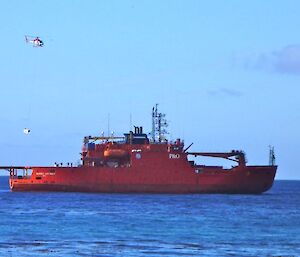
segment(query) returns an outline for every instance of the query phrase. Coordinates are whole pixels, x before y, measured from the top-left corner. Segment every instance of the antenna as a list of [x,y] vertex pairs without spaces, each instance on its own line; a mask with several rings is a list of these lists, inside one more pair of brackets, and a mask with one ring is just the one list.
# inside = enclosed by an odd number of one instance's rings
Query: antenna
[[107,134],[109,138],[110,132],[110,113],[108,113],[108,129]]
[[129,131],[131,131],[132,127],[132,114],[130,112],[130,120],[129,118],[130,125],[129,123],[130,126]]

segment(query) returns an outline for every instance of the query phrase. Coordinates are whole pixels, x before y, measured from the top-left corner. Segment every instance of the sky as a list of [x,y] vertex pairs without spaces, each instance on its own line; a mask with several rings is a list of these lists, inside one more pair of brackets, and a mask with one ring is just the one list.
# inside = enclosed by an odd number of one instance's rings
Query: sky
[[[247,1],[232,0],[222,1],[164,0],[80,1],[76,0],[26,1],[2,0],[0,10],[1,52],[0,65],[1,87],[0,116],[0,165],[51,165],[55,162],[78,162],[84,135],[100,135],[101,131],[122,135],[130,130],[130,125],[144,126],[144,131],[151,131],[151,109],[157,102],[160,111],[167,114],[169,139],[174,140],[179,137],[188,145],[193,142],[192,151],[218,151],[245,150],[249,165],[267,165],[269,145],[274,146],[278,168],[276,179],[300,179],[299,165],[300,131],[300,1],[257,0]],[[44,48],[35,48],[25,42],[24,35],[39,36],[44,42]],[[212,164],[217,160],[200,159],[197,161]],[[23,132],[23,128],[31,128],[31,133],[27,136]]]

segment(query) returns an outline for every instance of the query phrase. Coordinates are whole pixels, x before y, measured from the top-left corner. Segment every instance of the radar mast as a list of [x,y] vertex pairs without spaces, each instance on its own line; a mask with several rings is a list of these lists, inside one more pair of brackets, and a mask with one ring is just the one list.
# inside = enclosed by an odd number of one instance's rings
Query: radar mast
[[158,104],[156,104],[155,107],[152,108],[152,130],[151,134],[152,136],[152,140],[154,143],[157,142],[159,143],[167,140],[165,134],[169,134],[168,133],[166,129],[168,126],[167,120],[165,118],[166,115],[162,113],[158,112]]

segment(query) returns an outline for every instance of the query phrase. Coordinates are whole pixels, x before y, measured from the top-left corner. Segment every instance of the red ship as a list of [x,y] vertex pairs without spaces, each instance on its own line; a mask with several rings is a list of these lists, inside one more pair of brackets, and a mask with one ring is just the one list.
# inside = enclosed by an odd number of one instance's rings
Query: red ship
[[[166,122],[164,114],[158,113],[157,105],[152,110],[152,131],[150,139],[144,132],[142,127],[135,127],[134,132],[125,133],[123,137],[117,137],[113,136],[107,137],[102,136],[96,137],[89,136],[84,138],[84,142],[81,154],[81,165],[75,166],[69,163],[65,166],[55,163],[54,167],[1,166],[0,169],[6,169],[10,171],[9,185],[12,191],[62,191],[116,193],[174,193],[178,194],[189,193],[223,193],[258,194],[266,191],[272,187],[277,168],[275,164],[274,150],[270,148],[270,165],[250,166],[246,165],[245,154],[241,151],[219,152],[188,152],[191,145],[185,148],[182,140],[178,139],[174,142],[167,141],[164,135]],[[193,160],[189,159],[194,156],[216,157],[231,160],[237,164],[228,170],[221,166],[209,166],[198,164]]]

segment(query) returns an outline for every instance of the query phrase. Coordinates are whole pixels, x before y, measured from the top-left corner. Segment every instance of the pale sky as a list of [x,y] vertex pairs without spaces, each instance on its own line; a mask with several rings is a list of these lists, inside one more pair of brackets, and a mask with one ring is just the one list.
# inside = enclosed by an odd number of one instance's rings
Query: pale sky
[[[300,1],[257,0],[247,1],[188,1],[73,1],[14,1],[3,0],[0,9],[1,53],[0,64],[1,86],[0,139],[0,165],[51,165],[55,162],[77,162],[84,135],[98,135],[104,130],[107,134],[109,117],[110,130],[120,135],[130,130],[130,115],[133,125],[144,126],[144,131],[151,131],[151,109],[157,102],[161,111],[168,115],[170,139],[183,138],[187,146],[193,142],[192,151],[229,151],[240,148],[246,152],[249,164],[257,165],[268,164],[268,145],[274,146],[278,165],[277,179],[300,179],[299,164],[300,132]],[[44,48],[34,48],[25,42],[24,35],[39,36],[45,44]],[[28,136],[22,132],[25,127],[32,129]]]

